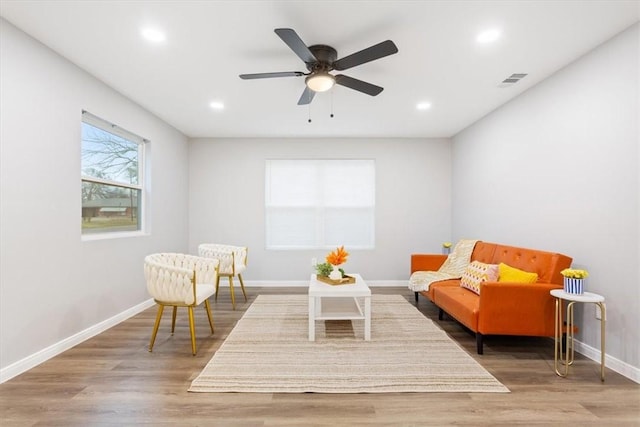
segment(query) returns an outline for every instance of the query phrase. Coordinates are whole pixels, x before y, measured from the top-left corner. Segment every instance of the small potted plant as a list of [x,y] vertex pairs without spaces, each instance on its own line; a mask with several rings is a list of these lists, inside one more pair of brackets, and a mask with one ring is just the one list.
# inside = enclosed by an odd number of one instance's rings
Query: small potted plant
[[583,282],[585,278],[589,275],[587,271],[583,269],[575,269],[570,268],[560,271],[563,277],[564,291],[571,294],[583,294],[584,290]]
[[442,254],[449,255],[451,251],[452,243],[450,242],[445,242],[443,243],[442,244]]
[[315,267],[316,271],[319,276],[328,277],[333,270],[333,266],[329,263],[325,262],[325,263],[316,264]]

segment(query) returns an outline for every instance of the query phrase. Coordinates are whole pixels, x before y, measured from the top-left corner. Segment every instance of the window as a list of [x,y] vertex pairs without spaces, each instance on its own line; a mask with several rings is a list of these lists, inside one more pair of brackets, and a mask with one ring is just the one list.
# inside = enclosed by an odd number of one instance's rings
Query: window
[[375,174],[375,162],[371,160],[267,160],[265,179],[266,245],[267,249],[307,249],[330,248],[343,245],[352,249],[374,248]]
[[99,233],[131,231],[141,230],[141,220],[144,147],[146,140],[86,112],[82,113],[82,161],[81,165],[82,197],[82,235]]

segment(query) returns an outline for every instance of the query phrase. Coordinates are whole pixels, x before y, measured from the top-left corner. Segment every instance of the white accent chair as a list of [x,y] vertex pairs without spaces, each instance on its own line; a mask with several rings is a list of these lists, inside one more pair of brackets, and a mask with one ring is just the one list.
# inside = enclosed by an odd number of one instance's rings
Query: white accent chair
[[215,287],[216,291],[216,302],[217,300],[220,277],[228,277],[230,289],[230,294],[233,308],[235,311],[235,300],[233,279],[234,275],[238,277],[245,300],[247,302],[247,297],[241,273],[245,271],[247,264],[247,256],[248,248],[244,247],[221,244],[212,244],[207,243],[199,245],[198,252],[201,257],[218,259],[220,261],[219,272]]
[[176,317],[178,307],[187,307],[188,310],[192,349],[192,354],[196,356],[196,344],[193,308],[204,302],[212,334],[214,333],[214,326],[208,298],[214,294],[216,290],[215,284],[218,279],[219,260],[177,253],[158,253],[145,256],[144,267],[144,273],[148,292],[158,305],[157,315],[148,351],[152,351],[156,336],[165,306],[173,306],[171,333],[174,334]]

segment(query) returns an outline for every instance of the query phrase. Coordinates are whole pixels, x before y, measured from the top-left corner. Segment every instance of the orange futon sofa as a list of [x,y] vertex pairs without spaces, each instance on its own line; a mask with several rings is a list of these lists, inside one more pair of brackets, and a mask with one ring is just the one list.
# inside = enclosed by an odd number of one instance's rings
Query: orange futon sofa
[[[552,338],[555,333],[555,300],[550,294],[550,290],[562,287],[563,279],[560,271],[571,266],[572,258],[561,254],[479,241],[475,244],[470,260],[488,264],[505,264],[527,272],[538,273],[537,283],[483,282],[479,295],[460,285],[460,279],[439,281],[432,283],[427,291],[415,292],[416,305],[419,293],[426,297],[438,307],[440,321],[445,312],[475,333],[478,354],[483,354],[483,335],[547,336]],[[447,255],[433,254],[411,254],[411,273],[418,271],[437,271],[446,259]]]

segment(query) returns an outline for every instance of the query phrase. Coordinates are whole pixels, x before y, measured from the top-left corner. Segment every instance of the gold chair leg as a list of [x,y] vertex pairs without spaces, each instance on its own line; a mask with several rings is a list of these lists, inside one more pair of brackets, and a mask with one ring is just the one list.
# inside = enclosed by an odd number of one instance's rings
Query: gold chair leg
[[247,301],[247,297],[243,281],[241,274],[238,274],[239,282],[240,280],[241,287],[245,300],[246,303]]
[[235,300],[234,291],[233,280],[232,276],[229,276],[228,279],[229,279],[230,293],[232,304],[233,310],[235,310]]
[[205,299],[204,304],[205,302],[205,307],[207,314],[211,330],[211,333],[214,334],[214,325],[212,315],[210,308],[210,305],[208,299]]
[[160,304],[158,304],[158,309],[155,323],[150,342],[149,348],[149,352],[152,352],[157,332],[159,327],[163,312],[164,308],[164,306]]
[[175,328],[176,319],[177,315],[177,306],[174,306],[173,308],[172,317],[172,321],[171,334],[174,334]]
[[195,357],[196,353],[196,346],[195,331],[194,322],[193,307],[189,305],[188,309],[189,319],[190,332],[191,336],[192,353]]
[[215,290],[215,300],[217,303],[218,293],[219,289],[220,275],[217,275],[216,279]]

